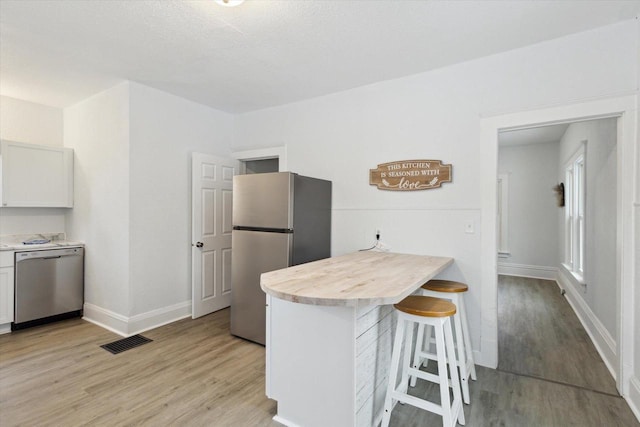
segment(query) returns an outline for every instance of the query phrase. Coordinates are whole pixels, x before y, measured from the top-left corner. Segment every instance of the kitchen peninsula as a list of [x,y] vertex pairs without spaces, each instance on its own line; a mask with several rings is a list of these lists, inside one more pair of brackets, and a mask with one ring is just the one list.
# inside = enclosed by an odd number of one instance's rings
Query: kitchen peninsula
[[353,253],[261,274],[261,286],[267,295],[266,390],[267,396],[278,402],[278,413],[273,419],[285,425],[310,427],[321,426],[376,426],[381,419],[391,355],[395,323],[392,305],[414,292],[423,284],[443,271],[453,262],[453,258],[367,251]]

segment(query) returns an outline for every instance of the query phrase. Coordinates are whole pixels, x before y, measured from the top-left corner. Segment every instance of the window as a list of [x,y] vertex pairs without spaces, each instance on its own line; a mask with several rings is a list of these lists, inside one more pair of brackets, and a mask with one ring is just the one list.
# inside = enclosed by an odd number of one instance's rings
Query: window
[[497,193],[498,237],[498,257],[505,258],[509,256],[508,243],[508,174],[499,174],[497,184]]
[[578,280],[582,281],[584,276],[585,255],[585,199],[586,195],[585,190],[586,177],[585,158],[585,152],[586,140],[571,158],[565,167],[565,262],[565,267],[571,271]]

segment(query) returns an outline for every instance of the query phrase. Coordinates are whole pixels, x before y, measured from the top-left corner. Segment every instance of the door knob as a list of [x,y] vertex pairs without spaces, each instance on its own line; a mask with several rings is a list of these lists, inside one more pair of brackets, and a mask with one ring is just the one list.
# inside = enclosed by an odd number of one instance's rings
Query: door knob
[[195,246],[198,248],[202,248],[204,246],[203,242],[197,242]]

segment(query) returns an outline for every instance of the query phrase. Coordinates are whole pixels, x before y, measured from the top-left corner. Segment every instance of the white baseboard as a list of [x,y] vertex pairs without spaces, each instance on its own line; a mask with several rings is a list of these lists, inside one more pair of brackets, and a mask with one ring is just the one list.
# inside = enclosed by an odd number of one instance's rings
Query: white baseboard
[[129,320],[129,334],[133,335],[152,329],[186,318],[191,316],[192,312],[191,301],[186,301],[181,303],[176,304],[133,316]]
[[497,269],[498,274],[503,275],[522,277],[550,280],[556,280],[557,268],[555,267],[530,265],[498,262]]
[[635,416],[640,422],[640,380],[636,377],[632,377],[629,383],[630,387],[629,394],[628,398],[626,400]]
[[593,312],[579,292],[566,275],[559,271],[557,277],[558,286],[566,291],[565,295],[567,300],[591,339],[604,362],[614,379],[617,379],[618,372],[617,370],[618,362],[616,344],[615,340]]
[[498,356],[497,352],[498,346],[496,340],[481,339],[481,351],[473,350],[473,356],[475,365],[479,365],[485,367],[493,369],[497,369],[498,361]]
[[272,419],[278,423],[287,427],[300,427],[296,424],[292,423],[289,421],[277,415],[275,415]]
[[0,325],[0,334],[4,334],[12,332],[11,331],[11,323],[8,323]]
[[128,318],[119,314],[92,304],[85,302],[83,308],[83,319],[95,324],[108,330],[124,337],[128,337]]
[[186,301],[172,306],[165,307],[130,317],[125,316],[89,303],[84,303],[84,312],[83,319],[102,327],[124,337],[130,336],[191,316],[191,301]]

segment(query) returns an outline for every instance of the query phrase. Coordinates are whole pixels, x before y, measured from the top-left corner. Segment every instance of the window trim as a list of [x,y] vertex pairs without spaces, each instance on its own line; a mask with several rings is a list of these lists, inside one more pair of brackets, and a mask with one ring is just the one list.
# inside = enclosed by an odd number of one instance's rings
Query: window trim
[[497,206],[498,230],[498,237],[497,241],[498,247],[498,257],[502,258],[506,258],[510,256],[510,252],[508,248],[508,215],[509,177],[508,173],[498,174],[497,185],[497,198],[498,202]]
[[578,148],[564,165],[565,180],[565,200],[564,229],[565,249],[563,266],[572,274],[577,281],[584,283],[585,252],[586,248],[585,239],[586,229],[585,225],[586,189],[586,147],[587,141],[583,141]]

